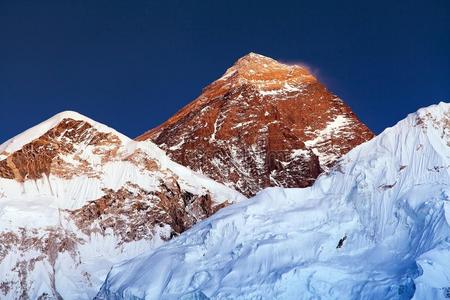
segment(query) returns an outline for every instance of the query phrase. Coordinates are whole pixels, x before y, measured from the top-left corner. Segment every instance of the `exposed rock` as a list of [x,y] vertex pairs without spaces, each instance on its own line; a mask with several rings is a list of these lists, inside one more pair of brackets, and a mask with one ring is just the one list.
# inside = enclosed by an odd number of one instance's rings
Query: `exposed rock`
[[115,191],[109,189],[104,191],[105,195],[99,199],[90,202],[81,208],[69,212],[72,218],[83,232],[88,235],[94,232],[104,234],[110,229],[115,235],[120,237],[120,243],[124,243],[144,239],[151,239],[155,234],[155,228],[167,225],[171,230],[170,234],[160,238],[168,239],[185,231],[198,221],[210,216],[226,204],[213,204],[210,194],[200,195],[195,195],[187,191],[183,191],[174,178],[169,178],[165,181],[161,181],[160,185],[157,190],[150,191],[130,182],[119,190]]
[[56,258],[62,253],[67,252],[74,260],[78,255],[76,251],[76,244],[85,243],[74,234],[57,227],[50,227],[39,230],[29,230],[22,228],[17,232],[0,232],[0,263],[3,263],[7,255],[13,256],[15,252],[20,256],[7,274],[3,274],[3,278],[0,279],[0,291],[2,296],[6,296],[11,292],[16,295],[20,299],[30,299],[28,292],[33,282],[28,278],[30,273],[34,271],[36,263],[41,262],[47,264],[50,270],[49,276],[52,280],[51,284],[53,288],[54,299],[59,297],[55,287],[55,266]]
[[113,158],[114,158],[121,144],[120,139],[115,134],[100,132],[94,128],[88,122],[66,118],[57,125],[38,138],[28,143],[16,152],[10,154],[6,152],[6,159],[0,161],[0,177],[22,181],[29,179],[38,179],[53,174],[63,178],[69,179],[76,175],[86,175],[92,177],[100,175],[92,168],[92,163],[79,156],[84,152],[90,151],[92,154],[100,157],[102,164]]
[[157,246],[187,229],[229,203],[246,199],[243,195],[171,161],[164,152],[151,142],[136,142],[107,127],[74,112],[63,112],[13,138],[0,146],[0,299],[90,299],[94,297],[112,264],[131,258]]
[[328,91],[305,67],[285,65],[261,55],[251,53],[237,61],[222,77],[205,88],[200,96],[160,126],[140,136],[137,140],[152,140],[167,152],[170,157],[182,165],[188,166],[232,187],[249,196],[268,186],[303,187],[311,185],[322,171],[328,169],[343,155],[359,144],[372,138],[373,134],[354,114],[342,100]]

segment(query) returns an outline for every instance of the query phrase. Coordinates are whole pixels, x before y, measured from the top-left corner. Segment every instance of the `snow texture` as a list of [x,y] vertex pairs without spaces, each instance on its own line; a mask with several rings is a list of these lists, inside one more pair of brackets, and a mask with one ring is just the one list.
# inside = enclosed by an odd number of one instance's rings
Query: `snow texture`
[[[129,242],[122,242],[114,230],[108,229],[105,234],[95,231],[87,234],[77,227],[69,212],[105,195],[105,190],[117,191],[131,183],[147,191],[156,191],[161,180],[175,178],[182,190],[197,195],[211,194],[214,203],[231,202],[238,202],[246,198],[239,193],[170,160],[163,151],[151,142],[136,142],[106,126],[74,112],[63,112],[0,145],[0,153],[12,153],[41,136],[67,118],[87,122],[100,132],[113,134],[120,138],[121,144],[117,157],[103,164],[97,161],[97,157],[88,147],[79,149],[79,154],[93,165],[99,168],[99,176],[90,177],[82,175],[67,179],[51,174],[40,179],[21,182],[11,179],[0,178],[0,299],[52,299],[60,297],[64,299],[92,299],[97,293],[109,270],[113,264],[136,256],[162,244],[164,238],[169,238],[171,231],[168,225],[155,227],[152,238],[146,238]],[[157,162],[157,170],[148,170],[139,165],[126,160],[131,153],[139,153],[143,158]],[[69,156],[63,159],[71,160]]]
[[99,299],[379,299],[442,299],[450,297],[450,104],[442,103],[418,110],[372,140],[357,147],[344,156],[328,173],[321,176],[312,187],[301,189],[268,188],[249,200],[226,208],[156,250],[117,265],[113,268],[98,295]]

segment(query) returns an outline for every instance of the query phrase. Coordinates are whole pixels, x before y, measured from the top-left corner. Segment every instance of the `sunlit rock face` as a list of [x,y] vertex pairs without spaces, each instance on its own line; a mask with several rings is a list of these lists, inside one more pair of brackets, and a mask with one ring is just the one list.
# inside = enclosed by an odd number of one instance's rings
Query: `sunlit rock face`
[[173,162],[152,141],[137,142],[104,125],[74,112],[63,112],[11,139],[0,146],[0,299],[93,299],[112,264],[134,257],[158,246],[189,228],[199,221],[211,215],[226,204],[245,199],[241,194]]
[[373,134],[355,115],[343,101],[329,91],[304,67],[296,65],[287,65],[261,55],[250,53],[240,59],[220,78],[205,88],[200,96],[160,126],[143,134],[137,140],[152,140],[168,153],[171,158],[181,164],[203,173],[249,196],[268,186],[297,187],[305,187],[311,185],[320,173],[329,169],[337,159],[359,144],[372,138]]

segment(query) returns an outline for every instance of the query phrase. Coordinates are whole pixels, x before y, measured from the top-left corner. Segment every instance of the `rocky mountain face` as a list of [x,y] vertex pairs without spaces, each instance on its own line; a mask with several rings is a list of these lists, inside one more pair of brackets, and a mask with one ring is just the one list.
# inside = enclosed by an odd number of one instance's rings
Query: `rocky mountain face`
[[73,112],[64,112],[0,145],[0,299],[90,299],[94,297],[112,264],[135,256],[158,245],[189,228],[197,222],[209,216],[225,205],[245,199],[241,194],[175,163],[151,142],[136,142],[106,126]]
[[351,150],[326,174],[320,176],[312,187],[299,189],[268,188],[247,201],[225,208],[203,222],[157,249],[113,268],[102,288],[97,299],[324,299],[448,299],[450,294],[450,142],[450,103],[441,103],[417,111],[371,140]]
[[93,299],[112,265],[131,258],[161,245],[227,205],[247,199],[244,195],[252,195],[267,186],[301,187],[310,186],[321,172],[329,170],[342,155],[373,136],[342,101],[330,92],[306,69],[300,66],[288,66],[258,54],[250,54],[242,58],[219,79],[203,90],[202,95],[159,127],[133,140],[108,127],[75,112],[63,112],[0,145],[0,299]]
[[356,146],[372,138],[373,134],[355,115],[343,101],[329,91],[304,67],[295,65],[289,66],[258,54],[250,53],[240,59],[220,78],[205,88],[200,96],[160,126],[138,137],[140,141],[151,140],[164,150],[175,161],[196,171],[200,172],[249,196],[268,186],[295,187],[303,187],[310,186],[321,172],[328,170],[333,166],[336,160]]

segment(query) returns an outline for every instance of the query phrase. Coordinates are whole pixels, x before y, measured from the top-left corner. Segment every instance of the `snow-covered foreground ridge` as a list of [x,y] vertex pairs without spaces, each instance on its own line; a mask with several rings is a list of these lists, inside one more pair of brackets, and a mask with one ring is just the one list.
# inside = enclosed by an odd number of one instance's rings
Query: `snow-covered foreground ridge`
[[98,296],[99,299],[341,299],[438,299],[450,296],[450,104],[442,103],[418,110],[372,140],[361,145],[351,151],[327,174],[322,175],[312,187],[303,189],[268,188],[252,199],[226,208],[154,251],[113,267]]
[[112,264],[131,258],[157,246],[188,228],[197,221],[210,215],[224,205],[246,199],[241,194],[173,162],[152,142],[136,142],[108,127],[74,112],[63,112],[13,138],[0,146],[0,299],[91,299],[96,295]]

